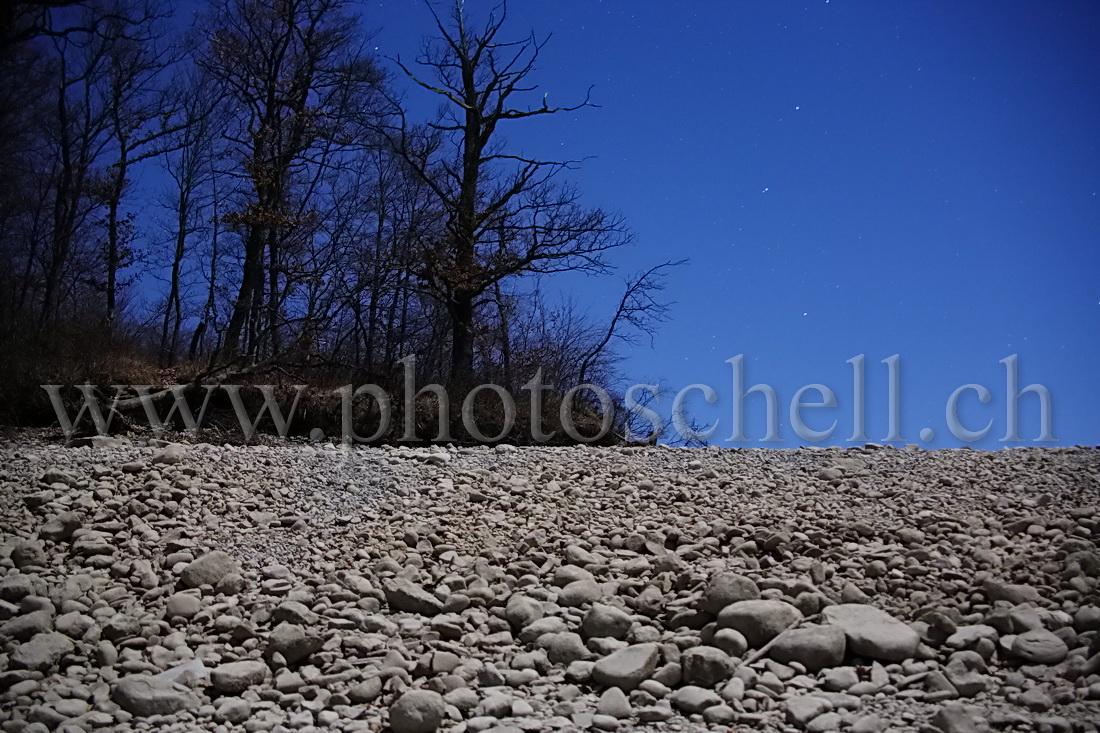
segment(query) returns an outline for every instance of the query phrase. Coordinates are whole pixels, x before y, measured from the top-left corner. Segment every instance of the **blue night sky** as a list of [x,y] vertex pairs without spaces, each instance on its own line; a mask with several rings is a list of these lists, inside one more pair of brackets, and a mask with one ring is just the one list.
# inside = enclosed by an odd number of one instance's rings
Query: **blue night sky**
[[[1006,427],[1005,357],[1019,353],[1020,387],[1041,382],[1053,396],[1053,434],[1062,445],[1100,443],[1100,394],[1095,379],[1100,329],[1100,155],[1096,141],[1100,126],[1100,4],[1040,2],[892,3],[852,0],[801,2],[513,2],[508,5],[511,36],[552,34],[534,78],[553,105],[575,102],[591,84],[598,108],[521,123],[503,131],[515,150],[566,158],[593,157],[571,175],[590,204],[623,213],[637,237],[635,246],[616,255],[626,273],[667,258],[691,258],[671,278],[666,295],[677,304],[654,345],[627,350],[624,370],[630,382],[666,382],[665,410],[676,390],[695,382],[714,386],[719,402],[709,408],[697,392],[687,402],[700,425],[721,420],[710,442],[730,447],[732,398],[730,357],[744,353],[746,386],[765,381],[778,392],[781,445],[799,445],[788,420],[788,403],[802,384],[825,383],[836,393],[838,407],[803,411],[810,428],[838,427],[824,445],[844,444],[853,431],[853,369],[845,360],[866,354],[867,437],[878,442],[888,435],[886,357],[900,353],[902,438],[915,443],[926,426],[937,435],[926,447],[960,446],[947,429],[945,405],[954,388],[970,383],[986,385],[993,398],[984,406],[972,390],[959,400],[963,426],[976,430],[992,419],[994,428],[976,446],[999,449]],[[411,61],[433,21],[420,2],[387,0],[363,4],[365,24],[377,28],[378,52]],[[598,317],[609,309],[616,286],[579,278],[565,281]],[[1030,393],[1020,399],[1020,436],[1031,441],[1039,436],[1039,399]],[[757,446],[766,429],[763,398],[751,395],[746,402],[746,434]],[[426,114],[437,104],[430,93],[408,86],[408,100]],[[470,0],[466,7],[478,19],[489,4]]]

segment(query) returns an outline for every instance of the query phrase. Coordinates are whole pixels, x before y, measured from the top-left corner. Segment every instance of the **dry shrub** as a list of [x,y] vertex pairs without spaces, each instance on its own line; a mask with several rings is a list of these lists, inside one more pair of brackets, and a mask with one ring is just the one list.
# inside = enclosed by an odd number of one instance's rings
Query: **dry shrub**
[[51,424],[55,419],[48,395],[40,386],[48,384],[70,385],[93,384],[108,390],[112,384],[161,384],[166,377],[143,352],[138,339],[125,333],[110,336],[97,318],[72,319],[40,331],[35,324],[22,320],[11,320],[0,327],[0,423],[9,425],[40,426]]

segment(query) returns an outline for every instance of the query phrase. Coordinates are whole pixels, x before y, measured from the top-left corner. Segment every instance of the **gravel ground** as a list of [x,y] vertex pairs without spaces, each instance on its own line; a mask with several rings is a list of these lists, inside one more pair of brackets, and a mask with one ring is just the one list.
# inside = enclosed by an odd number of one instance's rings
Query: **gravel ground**
[[770,450],[635,448],[356,448],[285,443],[242,447],[106,438],[84,447],[63,447],[29,431],[0,445],[0,727],[4,731],[164,730],[507,731],[522,730],[1095,731],[1100,720],[1100,452],[1089,448],[931,451],[885,448]]

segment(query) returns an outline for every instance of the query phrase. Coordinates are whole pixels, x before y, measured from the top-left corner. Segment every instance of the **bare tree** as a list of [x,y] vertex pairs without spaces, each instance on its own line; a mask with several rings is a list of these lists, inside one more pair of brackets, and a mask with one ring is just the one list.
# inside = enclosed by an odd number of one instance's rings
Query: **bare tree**
[[[533,37],[506,40],[504,4],[473,24],[460,0],[430,6],[437,37],[410,66],[396,62],[414,84],[443,100],[440,113],[426,123],[411,120],[372,57],[352,0],[210,0],[191,34],[161,35],[167,7],[153,0],[18,0],[0,9],[0,346],[38,345],[40,363],[74,359],[83,378],[98,379],[117,363],[140,370],[210,355],[205,367],[171,370],[197,390],[200,378],[228,379],[275,369],[399,384],[398,360],[415,353],[419,378],[450,382],[459,393],[481,375],[514,390],[538,371],[559,395],[582,381],[615,390],[618,345],[637,342],[667,316],[660,294],[668,261],[628,279],[608,321],[594,319],[574,294],[544,296],[543,287],[558,273],[609,274],[612,251],[632,241],[620,216],[589,206],[564,179],[577,161],[556,160],[508,147],[504,135],[513,122],[591,107],[587,93],[574,104],[553,105],[533,87],[534,66],[546,42]],[[161,291],[126,287],[145,254]],[[125,305],[130,296],[146,300],[144,314]],[[155,159],[163,169],[158,176],[139,175]],[[158,203],[155,213],[135,207],[135,201]]]
[[44,44],[23,43],[0,55],[0,294],[1,313],[10,317],[25,311],[34,304],[41,273],[38,268],[49,237],[50,203],[56,162],[44,140],[44,131],[51,128],[56,106],[53,102],[55,85],[53,58]]
[[364,50],[356,18],[348,12],[349,0],[215,0],[208,20],[211,43],[204,64],[235,102],[241,116],[227,134],[241,168],[239,173],[245,183],[245,206],[227,216],[242,232],[244,252],[241,280],[221,349],[228,358],[238,355],[243,335],[248,335],[250,352],[258,353],[262,333],[272,355],[280,350],[280,308],[286,299],[287,247],[300,247],[312,236],[308,229],[318,221],[310,205],[320,170],[332,164],[337,151],[356,143],[352,129],[355,115],[369,106],[368,97],[382,78]]
[[[224,121],[224,108],[213,84],[199,70],[192,70],[189,78],[180,75],[178,81],[184,93],[182,116],[163,151],[162,166],[172,184],[166,195],[165,207],[171,213],[168,228],[172,243],[168,293],[165,305],[160,338],[159,357],[161,365],[172,366],[179,351],[183,314],[182,294],[183,264],[189,248],[188,241],[191,236],[204,228],[204,213],[209,213],[213,192],[214,160],[218,153],[218,144],[221,132],[218,125]],[[216,232],[211,237],[216,248]],[[213,307],[208,296],[208,309]],[[193,348],[189,357],[195,358]],[[212,255],[216,264],[216,250]]]
[[[95,205],[89,199],[89,194],[99,180],[95,167],[108,141],[109,109],[101,93],[110,47],[115,38],[86,32],[49,34],[53,57],[51,61],[55,114],[45,134],[56,171],[51,193],[52,208],[48,251],[44,253],[43,291],[40,324],[44,326],[56,317],[63,297],[63,277],[71,264],[70,259],[75,242]],[[83,25],[98,27],[97,10],[89,8],[80,8]],[[54,18],[49,16],[51,30]]]
[[102,25],[113,40],[107,50],[104,97],[108,116],[108,133],[114,158],[99,189],[107,210],[105,258],[106,270],[106,321],[109,334],[113,333],[117,308],[119,271],[127,264],[129,256],[124,239],[124,222],[120,218],[120,211],[129,182],[130,170],[144,160],[158,156],[172,143],[171,134],[185,124],[176,114],[183,101],[175,92],[165,71],[179,60],[177,48],[165,42],[166,31],[161,23],[168,17],[149,4],[135,0],[124,0],[113,6],[113,12]]
[[532,37],[514,43],[498,39],[506,17],[504,4],[497,6],[481,29],[471,29],[463,4],[455,1],[446,23],[429,3],[439,36],[416,60],[435,78],[424,80],[397,59],[403,71],[420,86],[442,97],[446,108],[427,131],[406,124],[404,114],[398,113],[399,125],[386,131],[394,147],[431,189],[446,220],[443,238],[424,243],[418,254],[417,274],[424,287],[446,307],[451,323],[451,381],[457,385],[470,384],[474,371],[475,320],[480,306],[492,299],[483,297],[498,283],[515,275],[580,270],[603,273],[608,268],[602,254],[631,240],[619,217],[582,206],[575,191],[554,181],[556,175],[570,166],[571,161],[553,161],[505,152],[500,142],[499,124],[588,107],[588,99],[571,106],[550,106],[545,95],[537,106],[520,107],[517,98],[533,90],[528,81],[543,43]]

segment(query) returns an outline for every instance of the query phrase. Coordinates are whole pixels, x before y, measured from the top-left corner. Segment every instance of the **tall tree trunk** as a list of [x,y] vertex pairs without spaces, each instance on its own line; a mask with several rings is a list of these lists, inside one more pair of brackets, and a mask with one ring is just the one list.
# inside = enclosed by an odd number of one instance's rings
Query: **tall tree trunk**
[[126,137],[119,132],[120,152],[110,187],[110,195],[108,203],[108,235],[106,265],[107,269],[106,312],[105,316],[109,339],[114,336],[117,301],[117,274],[120,267],[120,236],[118,214],[126,179],[126,173],[128,165]]
[[[189,205],[187,196],[181,193],[177,203],[178,213],[175,250],[171,269],[170,286],[161,335],[161,363],[167,366],[173,366],[177,352],[181,318],[180,285],[181,264],[185,253],[187,226],[186,218]],[[169,338],[169,330],[174,317],[171,340]]]
[[478,196],[482,161],[483,142],[482,137],[482,110],[475,78],[477,65],[469,58],[462,58],[460,63],[463,89],[465,93],[465,112],[462,157],[462,179],[458,197],[453,229],[455,259],[454,286],[449,307],[452,323],[451,381],[453,386],[464,388],[472,386],[474,369],[474,302],[479,292],[470,289],[468,284],[474,280],[478,270],[475,254],[477,242]]
[[499,280],[494,285],[494,293],[499,312],[500,324],[501,355],[505,389],[511,394],[513,387],[513,379],[511,363],[511,357],[512,353],[509,328],[510,324],[509,312],[503,301]]
[[[373,369],[375,362],[375,353],[378,316],[378,288],[372,287],[369,297],[366,328],[365,353],[365,362],[369,368]],[[357,317],[361,317],[361,306],[357,303]]]
[[277,230],[271,229],[268,235],[269,264],[268,283],[268,329],[270,340],[270,354],[273,358],[279,355],[281,344],[279,324],[279,312],[280,308],[279,295],[280,290],[279,281],[279,235]]
[[[21,313],[25,309],[32,282],[31,274],[34,270],[34,265],[38,256],[39,235],[38,224],[41,213],[36,207],[34,219],[35,223],[29,238],[29,250],[23,272],[18,299],[15,310]],[[40,206],[45,204],[45,195],[40,204]]]
[[352,327],[353,355],[353,362],[357,368],[362,368],[362,357],[363,341],[362,337],[365,330],[362,320],[362,308],[361,297],[358,292],[355,297],[351,299],[351,306],[354,318]]
[[45,277],[42,313],[40,319],[40,327],[44,327],[54,319],[59,307],[61,276],[70,252],[73,215],[70,199],[75,187],[67,100],[65,95],[66,89],[63,82],[58,91],[58,115],[61,164],[54,202],[50,257]]
[[220,354],[227,359],[232,359],[239,355],[241,336],[246,325],[250,323],[255,299],[262,284],[264,243],[264,229],[253,223],[249,228],[245,244],[245,258],[241,284],[226,331]]
[[403,280],[405,271],[399,270],[395,277],[395,287],[390,298],[387,310],[385,323],[387,324],[386,333],[384,365],[389,366],[398,358],[395,348],[403,338],[403,314],[402,321],[397,321],[398,307],[404,294]]
[[397,353],[395,358],[402,358],[408,353],[406,349],[408,341],[409,308],[411,296],[411,286],[410,288],[411,272],[406,268],[403,272],[403,278],[401,292],[401,308],[398,334],[396,343],[397,347]]
[[174,365],[176,356],[179,352],[179,346],[182,323],[182,314],[181,299],[177,291],[177,296],[174,302],[174,321],[172,337],[170,343],[170,365]]
[[373,368],[374,364],[375,338],[377,328],[379,301],[379,291],[381,290],[382,272],[384,266],[383,249],[386,209],[385,195],[381,193],[382,187],[380,179],[379,184],[379,196],[376,229],[374,239],[368,312],[366,351],[366,357],[369,368]]
[[451,353],[451,385],[461,390],[473,386],[474,368],[474,342],[473,325],[475,308],[473,295],[461,294],[455,296],[450,306],[452,346]]
[[[200,344],[201,332],[206,330],[216,319],[216,293],[219,227],[217,182],[215,177],[212,181],[212,218],[211,253],[209,275],[209,285],[207,293],[207,299],[203,309],[203,315],[196,333],[197,338],[193,338],[189,355],[189,359],[193,361],[196,355],[196,351]],[[215,339],[215,349],[219,343]]]

